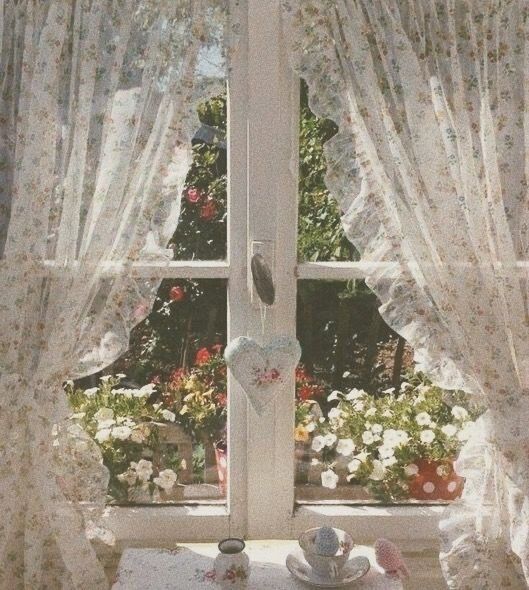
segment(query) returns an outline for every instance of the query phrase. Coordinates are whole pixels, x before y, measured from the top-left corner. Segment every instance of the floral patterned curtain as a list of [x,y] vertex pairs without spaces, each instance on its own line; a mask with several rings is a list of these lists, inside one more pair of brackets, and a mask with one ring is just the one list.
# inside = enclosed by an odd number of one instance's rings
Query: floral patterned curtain
[[127,348],[130,329],[148,314],[160,279],[154,269],[149,277],[136,275],[133,264],[140,260],[159,266],[171,258],[166,246],[178,222],[180,196],[190,158],[190,138],[197,127],[196,104],[224,86],[226,60],[236,25],[227,0],[0,0],[0,355],[0,589],[100,589],[109,587],[90,540],[99,536],[111,542],[111,534],[99,523],[97,507],[104,505],[107,476],[99,452],[85,433],[68,421],[70,412],[62,387],[63,380],[93,373],[111,363]]
[[427,372],[441,387],[465,390],[487,409],[456,464],[459,473],[467,478],[463,499],[450,508],[441,524],[443,541],[442,564],[449,588],[472,589],[526,588],[529,577],[529,338],[528,267],[518,262],[527,260],[529,241],[529,6],[522,0],[284,0],[284,13],[294,68],[309,83],[313,111],[338,123],[339,133],[327,144],[328,186],[342,207],[345,232],[361,253],[368,270],[367,281],[382,301],[381,312],[387,323],[413,345],[419,370]]

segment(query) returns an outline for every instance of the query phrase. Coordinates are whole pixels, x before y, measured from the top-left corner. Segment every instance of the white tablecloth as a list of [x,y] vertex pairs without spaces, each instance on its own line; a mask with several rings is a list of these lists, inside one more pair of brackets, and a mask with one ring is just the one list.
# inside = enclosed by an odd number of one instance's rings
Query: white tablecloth
[[[216,590],[219,586],[206,575],[213,569],[213,561],[218,552],[217,544],[184,544],[173,550],[145,549],[129,549],[124,551],[118,569],[116,581],[112,590]],[[309,586],[294,579],[285,566],[286,555],[298,544],[294,541],[249,541],[245,547],[251,561],[251,573],[248,584],[248,590],[308,590]],[[401,583],[382,574],[375,562],[372,549],[360,546],[353,549],[352,555],[362,554],[368,556],[372,566],[370,572],[360,581],[351,584],[351,590],[403,590]]]

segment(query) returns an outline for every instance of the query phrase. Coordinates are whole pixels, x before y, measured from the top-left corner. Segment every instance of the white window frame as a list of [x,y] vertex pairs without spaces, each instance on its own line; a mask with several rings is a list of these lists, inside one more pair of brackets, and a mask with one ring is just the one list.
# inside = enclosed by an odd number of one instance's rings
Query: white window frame
[[[262,243],[272,261],[277,297],[275,305],[267,311],[265,341],[275,334],[296,335],[297,280],[347,280],[366,276],[362,262],[325,262],[297,263],[298,157],[299,120],[299,82],[289,66],[286,46],[281,29],[279,0],[246,0],[243,4],[240,50],[236,54],[228,82],[228,256],[225,262],[211,261],[171,262],[164,265],[141,264],[135,269],[138,274],[167,278],[228,279],[228,340],[243,334],[262,339],[260,308],[251,301],[249,261],[252,252]],[[444,507],[403,505],[383,506],[356,506],[327,503],[294,506],[294,439],[295,384],[293,374],[288,389],[278,396],[271,408],[261,418],[248,406],[244,392],[229,375],[228,441],[229,445],[229,490],[226,504],[158,507],[114,507],[109,509],[109,518],[121,548],[125,546],[167,546],[177,542],[212,541],[232,534],[254,539],[293,539],[308,527],[332,524],[352,531],[357,542],[369,543],[382,536],[392,538],[405,550],[436,551],[438,543],[438,519]]]

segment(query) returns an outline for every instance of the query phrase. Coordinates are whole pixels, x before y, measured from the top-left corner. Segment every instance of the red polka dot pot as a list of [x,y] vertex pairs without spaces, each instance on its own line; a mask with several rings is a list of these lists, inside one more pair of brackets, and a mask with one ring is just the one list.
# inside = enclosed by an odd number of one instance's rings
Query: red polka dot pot
[[416,474],[411,477],[409,481],[409,489],[410,497],[419,500],[442,500],[447,501],[454,500],[460,497],[462,493],[464,484],[464,479],[455,473],[452,460],[438,461],[429,461],[421,459],[414,462],[417,468]]

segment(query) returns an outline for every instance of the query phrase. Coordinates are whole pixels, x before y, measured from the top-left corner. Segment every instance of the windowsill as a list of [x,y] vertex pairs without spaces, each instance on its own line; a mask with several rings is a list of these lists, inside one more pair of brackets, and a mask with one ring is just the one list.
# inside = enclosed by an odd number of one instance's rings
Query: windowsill
[[[356,542],[370,544],[380,537],[386,537],[396,541],[405,549],[415,550],[420,540],[422,549],[432,551],[438,548],[438,524],[445,507],[437,505],[396,505],[392,506],[370,505],[306,504],[296,506],[289,533],[284,538],[297,538],[302,531],[308,528],[325,524],[347,529],[353,533]],[[162,506],[161,505],[108,507],[106,524],[116,536],[118,550],[128,547],[170,547],[177,542],[203,542],[214,541],[230,534],[230,517],[226,506],[218,504],[199,504],[195,505]]]

